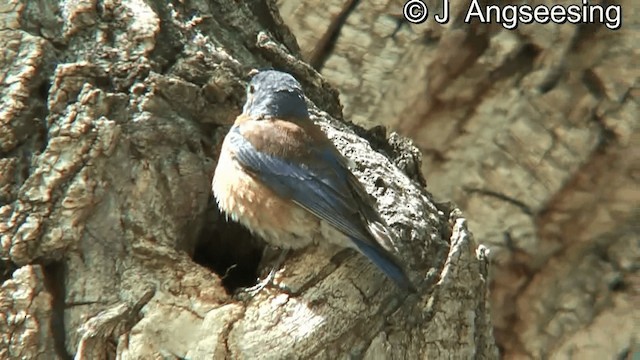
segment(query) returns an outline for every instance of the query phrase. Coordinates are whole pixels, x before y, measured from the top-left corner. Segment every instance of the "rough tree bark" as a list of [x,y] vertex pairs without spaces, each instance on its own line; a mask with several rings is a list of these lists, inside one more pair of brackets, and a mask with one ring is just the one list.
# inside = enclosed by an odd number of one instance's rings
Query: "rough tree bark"
[[[296,35],[305,58],[339,89],[346,117],[364,126],[383,124],[413,138],[425,156],[424,168],[429,190],[436,198],[455,201],[466,213],[477,240],[492,249],[491,296],[496,339],[504,358],[599,359],[638,356],[640,340],[640,189],[640,103],[640,1],[589,1],[590,4],[621,5],[623,28],[613,31],[600,24],[531,24],[508,30],[497,24],[462,23],[470,1],[450,0],[451,22],[445,26],[429,21],[420,25],[410,25],[400,17],[402,1],[304,0],[279,0],[283,18]],[[582,4],[576,0],[550,1],[536,0],[524,2],[531,5]],[[442,0],[426,1],[431,12],[441,14]],[[311,9],[320,9],[331,17],[321,17]]]
[[[377,130],[367,131],[338,121],[342,116],[336,90],[300,58],[298,45],[278,14],[274,2],[113,0],[45,1],[12,0],[0,2],[0,92],[0,250],[2,282],[0,294],[0,357],[29,359],[270,358],[493,358],[497,356],[489,317],[486,251],[476,245],[460,212],[448,204],[435,205],[422,185],[420,152],[405,138]],[[398,233],[397,245],[420,292],[415,295],[401,294],[363,258],[347,251],[331,257],[312,248],[289,257],[275,284],[252,298],[233,297],[232,291],[255,280],[259,248],[246,231],[224,221],[211,202],[210,186],[219,142],[242,104],[247,71],[269,65],[291,72],[302,82],[313,106],[313,115],[339,147],[356,165],[355,172],[375,197],[384,216]]]

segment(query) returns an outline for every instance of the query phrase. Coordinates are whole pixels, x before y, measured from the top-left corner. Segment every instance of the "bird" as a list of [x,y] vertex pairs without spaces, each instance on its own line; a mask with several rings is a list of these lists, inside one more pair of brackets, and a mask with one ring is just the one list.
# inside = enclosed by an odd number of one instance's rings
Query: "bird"
[[230,219],[241,224],[268,244],[285,250],[302,248],[311,245],[331,244],[354,249],[364,255],[401,289],[415,293],[415,288],[394,252],[392,232],[378,211],[375,202],[349,168],[350,161],[341,154],[320,127],[311,120],[301,84],[290,74],[275,70],[255,71],[246,89],[247,98],[242,110],[224,139],[212,182],[212,191],[219,209]]

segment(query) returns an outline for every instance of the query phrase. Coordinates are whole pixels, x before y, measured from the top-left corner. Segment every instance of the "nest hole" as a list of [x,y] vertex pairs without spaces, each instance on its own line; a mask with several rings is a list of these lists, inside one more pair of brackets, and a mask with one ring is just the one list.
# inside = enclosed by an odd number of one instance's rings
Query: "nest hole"
[[215,209],[212,209],[211,214],[207,214],[207,218],[212,220],[206,222],[196,244],[193,259],[197,263],[213,271],[221,277],[223,286],[229,293],[233,293],[238,289],[252,286],[257,283],[259,265],[264,247],[248,230],[238,223],[228,220]]

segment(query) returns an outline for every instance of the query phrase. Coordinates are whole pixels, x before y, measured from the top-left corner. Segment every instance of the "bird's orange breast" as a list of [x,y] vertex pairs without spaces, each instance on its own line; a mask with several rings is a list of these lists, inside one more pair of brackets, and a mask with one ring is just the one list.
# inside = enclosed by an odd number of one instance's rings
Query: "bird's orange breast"
[[298,248],[306,246],[314,241],[319,230],[319,219],[291,201],[283,199],[242,169],[233,157],[233,153],[227,149],[225,140],[218,163],[212,184],[212,190],[220,209],[224,211],[231,219],[240,223],[272,245],[284,248]]

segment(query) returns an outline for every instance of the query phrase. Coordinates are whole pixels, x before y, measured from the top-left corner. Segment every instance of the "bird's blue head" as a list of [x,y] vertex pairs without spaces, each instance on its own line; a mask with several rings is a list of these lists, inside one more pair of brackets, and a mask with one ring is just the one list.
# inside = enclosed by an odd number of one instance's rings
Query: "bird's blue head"
[[302,88],[300,84],[294,77],[287,73],[273,70],[259,71],[252,79],[247,88],[247,99],[242,111],[246,114],[258,117],[274,117],[286,119],[297,118],[308,118],[309,115]]

